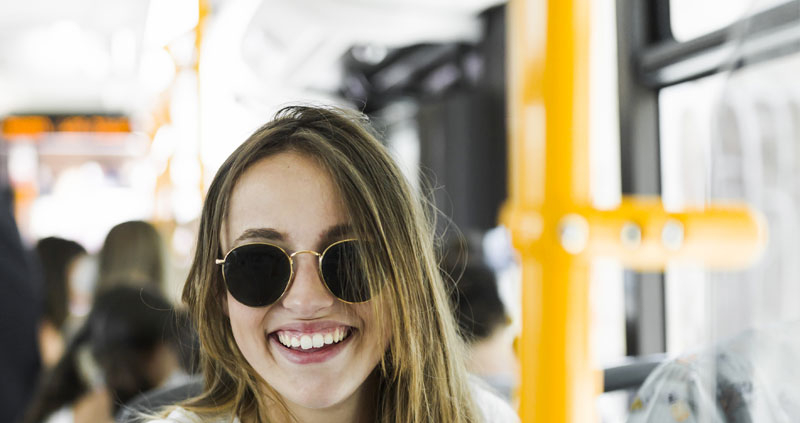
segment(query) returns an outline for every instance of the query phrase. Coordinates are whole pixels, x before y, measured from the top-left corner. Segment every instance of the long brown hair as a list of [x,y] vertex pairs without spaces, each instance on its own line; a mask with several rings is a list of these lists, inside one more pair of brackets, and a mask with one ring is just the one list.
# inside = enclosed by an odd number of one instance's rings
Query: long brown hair
[[381,301],[371,301],[377,326],[390,329],[389,346],[377,370],[379,382],[375,421],[383,422],[445,422],[462,423],[479,421],[462,361],[463,351],[434,254],[434,232],[431,209],[416,197],[397,166],[372,132],[364,116],[340,109],[295,106],[282,109],[273,120],[259,129],[231,154],[218,171],[210,186],[202,213],[196,251],[183,293],[183,300],[189,307],[201,341],[201,367],[205,377],[205,393],[183,404],[184,408],[202,415],[235,415],[247,420],[267,422],[267,406],[290,415],[280,396],[259,377],[240,352],[233,337],[229,320],[222,308],[225,286],[215,259],[222,257],[220,242],[221,230],[229,205],[230,195],[241,174],[251,165],[261,159],[282,152],[293,151],[314,159],[328,172],[337,189],[356,236],[369,241],[372,246],[363,258],[371,289],[380,295]]

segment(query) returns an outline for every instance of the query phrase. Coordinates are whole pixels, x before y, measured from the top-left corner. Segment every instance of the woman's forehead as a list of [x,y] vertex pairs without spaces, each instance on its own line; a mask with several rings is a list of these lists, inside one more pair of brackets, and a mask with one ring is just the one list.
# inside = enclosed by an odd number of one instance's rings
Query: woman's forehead
[[277,154],[257,161],[242,174],[231,192],[226,219],[223,223],[223,243],[227,248],[250,230],[267,229],[271,230],[288,242],[305,243],[315,241],[323,236],[329,229],[349,222],[336,187],[328,173],[316,161],[298,153],[287,152]]

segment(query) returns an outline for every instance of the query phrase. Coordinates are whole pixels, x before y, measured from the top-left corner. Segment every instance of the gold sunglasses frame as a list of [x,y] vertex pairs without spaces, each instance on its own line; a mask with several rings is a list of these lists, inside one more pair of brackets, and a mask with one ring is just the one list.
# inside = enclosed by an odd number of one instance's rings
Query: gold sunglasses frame
[[[322,270],[322,261],[326,253],[333,247],[341,243],[354,241],[359,242],[360,240],[353,238],[349,238],[334,242],[327,246],[321,253],[313,250],[302,250],[294,252],[290,254],[283,248],[275,244],[266,242],[255,242],[239,245],[229,250],[222,259],[215,259],[215,265],[224,265],[229,255],[235,250],[239,248],[251,245],[265,245],[274,247],[281,251],[289,260],[290,268],[290,274],[285,286],[279,297],[272,303],[261,306],[254,307],[265,307],[276,303],[281,300],[286,293],[293,284],[295,272],[294,267],[294,256],[305,253],[316,255],[317,259],[317,270],[318,276],[323,285],[330,294],[338,300],[347,304],[360,304],[369,301],[371,298],[361,302],[351,302],[343,299],[332,292],[323,275]],[[225,269],[221,269],[223,278],[227,288],[227,281],[224,270]]]

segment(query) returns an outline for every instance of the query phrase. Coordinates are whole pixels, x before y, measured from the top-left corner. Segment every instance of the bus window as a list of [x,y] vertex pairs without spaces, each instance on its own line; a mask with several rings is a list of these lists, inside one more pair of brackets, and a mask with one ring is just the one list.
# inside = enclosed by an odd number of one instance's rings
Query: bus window
[[800,137],[800,90],[793,76],[800,72],[800,56],[794,55],[747,67],[731,74],[721,74],[663,89],[659,96],[661,127],[662,176],[664,201],[668,208],[702,207],[705,202],[736,200],[751,204],[762,212],[769,226],[769,242],[760,263],[745,272],[707,273],[698,268],[681,267],[668,269],[666,276],[667,330],[667,348],[669,352],[682,352],[728,338],[747,329],[800,318],[800,288],[796,282],[800,272],[795,255],[800,245],[798,227],[798,178],[800,174],[797,142]]
[[781,3],[786,3],[790,0],[669,0],[671,28],[675,40],[686,41],[728,26],[745,16],[762,11]]

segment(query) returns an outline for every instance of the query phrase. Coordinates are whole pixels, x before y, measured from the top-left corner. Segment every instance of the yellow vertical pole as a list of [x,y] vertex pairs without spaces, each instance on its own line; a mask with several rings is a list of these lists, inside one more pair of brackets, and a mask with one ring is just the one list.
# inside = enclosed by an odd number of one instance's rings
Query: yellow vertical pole
[[577,256],[588,237],[588,226],[583,218],[565,219],[571,211],[590,204],[588,156],[588,0],[512,0],[509,5],[509,114],[510,118],[509,169],[509,198],[503,209],[503,219],[510,228],[515,246],[522,255],[523,289],[522,335],[519,349],[522,371],[520,394],[520,415],[523,422],[567,422],[584,423],[594,421],[594,398],[598,390],[596,373],[592,370],[589,340],[589,286],[588,263]]
[[198,147],[197,154],[197,161],[199,165],[200,173],[198,184],[199,191],[205,195],[205,174],[204,163],[202,159],[203,117],[203,94],[200,70],[200,63],[202,52],[202,48],[206,32],[206,25],[211,11],[211,7],[208,0],[198,0],[198,21],[195,30],[195,56],[193,66],[197,83],[196,87],[197,93],[197,143]]

